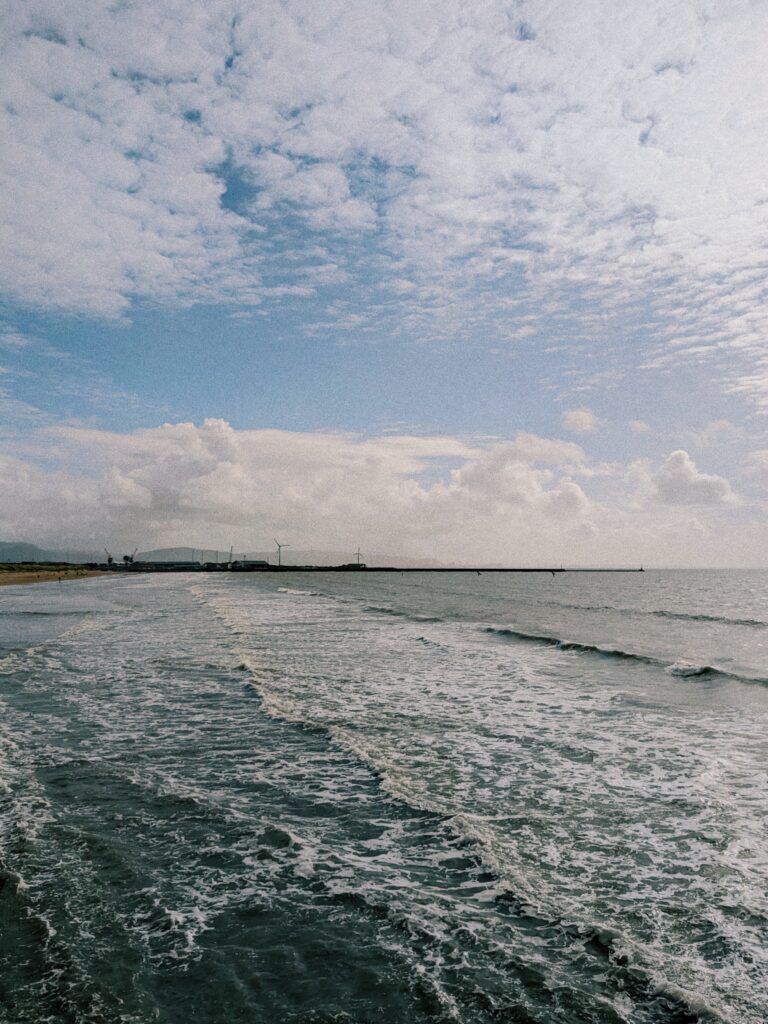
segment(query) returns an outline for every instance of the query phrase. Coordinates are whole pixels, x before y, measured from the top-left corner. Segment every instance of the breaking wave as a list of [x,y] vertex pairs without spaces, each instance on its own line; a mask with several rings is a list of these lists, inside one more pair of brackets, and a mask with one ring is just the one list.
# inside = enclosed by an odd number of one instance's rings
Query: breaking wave
[[591,605],[552,601],[540,602],[547,606],[581,611],[602,612],[616,612],[624,614],[662,618],[680,621],[695,622],[715,623],[756,628],[768,628],[768,622],[760,619],[750,618],[737,618],[699,613],[692,613],[680,612],[664,609],[655,609],[649,610],[611,605]]
[[657,666],[671,675],[680,677],[707,676],[768,685],[768,678],[749,676],[729,671],[715,666],[691,664],[683,660],[677,660],[670,664],[659,658],[611,647],[568,640],[548,635],[534,634],[510,628],[486,627],[483,632],[497,637],[551,646],[564,651],[573,651],[581,653]]

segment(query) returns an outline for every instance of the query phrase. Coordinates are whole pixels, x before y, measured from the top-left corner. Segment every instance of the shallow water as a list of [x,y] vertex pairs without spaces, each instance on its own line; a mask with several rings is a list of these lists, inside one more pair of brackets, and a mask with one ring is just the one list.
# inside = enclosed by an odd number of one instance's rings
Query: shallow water
[[5,1021],[325,1021],[762,1022],[768,1018],[768,733],[768,577],[763,573],[647,573],[642,576],[434,576],[226,575],[152,576],[4,589],[0,598],[0,1017]]

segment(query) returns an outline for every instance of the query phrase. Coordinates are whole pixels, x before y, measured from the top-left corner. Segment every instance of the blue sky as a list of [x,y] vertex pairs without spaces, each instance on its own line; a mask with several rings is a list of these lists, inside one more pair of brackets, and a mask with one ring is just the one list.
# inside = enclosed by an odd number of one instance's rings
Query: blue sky
[[766,244],[765,116],[768,82],[761,47],[768,20],[763,4],[694,2],[570,6],[553,3],[349,3],[133,2],[116,5],[32,0],[5,13],[0,299],[0,458],[6,483],[0,505],[2,538],[71,546],[97,536],[110,545],[179,543],[263,547],[275,531],[306,547],[358,544],[417,557],[535,561],[547,555],[583,563],[766,564],[768,460],[765,248]]

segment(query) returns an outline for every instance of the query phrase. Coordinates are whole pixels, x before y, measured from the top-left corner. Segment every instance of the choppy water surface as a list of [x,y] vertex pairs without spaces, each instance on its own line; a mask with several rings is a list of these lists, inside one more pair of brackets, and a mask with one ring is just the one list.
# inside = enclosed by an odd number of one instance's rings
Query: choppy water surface
[[650,572],[640,576],[523,577],[260,575],[148,576],[0,590],[0,1019],[4,1022],[374,1022],[725,1022],[761,1024],[768,1018],[768,580],[765,573]]

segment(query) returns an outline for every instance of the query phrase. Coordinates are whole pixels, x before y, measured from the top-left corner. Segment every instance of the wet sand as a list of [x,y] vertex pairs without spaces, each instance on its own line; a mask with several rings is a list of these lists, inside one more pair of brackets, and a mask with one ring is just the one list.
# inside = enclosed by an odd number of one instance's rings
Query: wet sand
[[76,568],[54,569],[41,568],[37,569],[24,569],[20,570],[6,569],[0,566],[0,586],[70,580],[97,576],[114,575],[105,570]]

